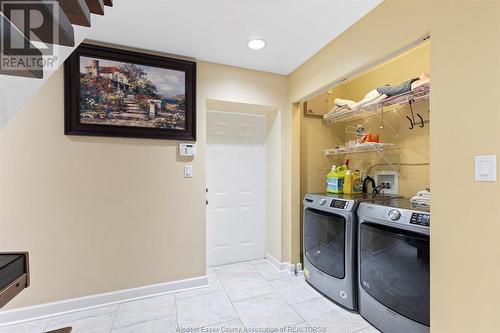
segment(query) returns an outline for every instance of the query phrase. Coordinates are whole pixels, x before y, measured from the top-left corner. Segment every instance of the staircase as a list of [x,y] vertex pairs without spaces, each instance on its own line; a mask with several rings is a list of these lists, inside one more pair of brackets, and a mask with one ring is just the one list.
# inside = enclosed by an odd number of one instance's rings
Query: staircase
[[[0,65],[0,128],[21,109],[24,104],[57,69],[62,66],[67,57],[81,44],[88,34],[93,20],[100,21],[105,13],[107,7],[113,7],[113,0],[63,0],[34,2],[29,0],[16,0],[17,5],[8,0],[0,0],[0,23],[2,31],[9,31],[9,34],[0,34],[1,45],[0,54],[3,65],[6,59],[26,59],[30,61],[20,62],[11,62],[16,65],[9,68]],[[35,27],[31,30],[23,28],[27,26],[24,15],[19,15],[19,8],[30,10],[40,13],[43,18],[43,23],[40,27],[37,21],[30,25]],[[16,48],[4,47],[8,45],[16,45]],[[24,44],[24,49],[18,46]]]

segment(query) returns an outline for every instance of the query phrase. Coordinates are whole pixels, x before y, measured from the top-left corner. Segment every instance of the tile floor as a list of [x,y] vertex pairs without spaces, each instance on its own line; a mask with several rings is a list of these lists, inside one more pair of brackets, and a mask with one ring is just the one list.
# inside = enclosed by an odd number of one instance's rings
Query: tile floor
[[323,297],[307,284],[302,276],[295,276],[285,272],[280,272],[264,259],[208,268],[206,273],[210,284],[206,287],[91,309],[15,325],[0,327],[0,333],[38,333],[67,326],[73,326],[73,333],[166,333],[171,332],[190,333],[195,332],[214,333],[218,332],[237,333],[244,328],[253,329],[266,329],[275,331],[280,328],[290,327],[290,332],[317,333],[321,332],[340,333],[371,333],[379,332],[358,315],[344,310]]

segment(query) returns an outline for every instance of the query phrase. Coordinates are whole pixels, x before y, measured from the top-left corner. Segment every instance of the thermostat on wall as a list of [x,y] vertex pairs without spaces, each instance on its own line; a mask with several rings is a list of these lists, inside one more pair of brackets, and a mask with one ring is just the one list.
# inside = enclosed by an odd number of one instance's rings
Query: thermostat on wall
[[179,146],[179,152],[180,156],[190,157],[194,157],[196,154],[196,144],[186,143],[180,143]]

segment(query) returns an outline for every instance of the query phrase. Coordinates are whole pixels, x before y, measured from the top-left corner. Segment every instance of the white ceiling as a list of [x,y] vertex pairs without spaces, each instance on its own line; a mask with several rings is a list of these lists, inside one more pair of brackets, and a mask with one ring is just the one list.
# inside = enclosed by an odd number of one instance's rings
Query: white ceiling
[[[282,74],[288,74],[379,4],[383,0],[139,0],[115,0],[113,8],[107,8],[104,19],[96,22],[88,38],[92,40],[128,46],[182,56],[192,57],[201,60]],[[248,49],[247,43],[250,38],[261,38],[267,41],[267,47],[257,51]]]

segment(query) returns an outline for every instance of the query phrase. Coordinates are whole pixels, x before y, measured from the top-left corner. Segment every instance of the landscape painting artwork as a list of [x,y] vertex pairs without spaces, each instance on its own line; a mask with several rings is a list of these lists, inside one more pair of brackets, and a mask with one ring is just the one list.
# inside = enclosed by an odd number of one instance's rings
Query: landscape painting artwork
[[65,62],[65,124],[64,133],[68,135],[103,136],[196,141],[196,63],[191,61],[89,44],[81,44]]
[[80,123],[85,124],[126,126],[152,128],[159,128],[184,130],[186,125],[185,112],[185,72],[161,68],[81,56],[80,61]]

